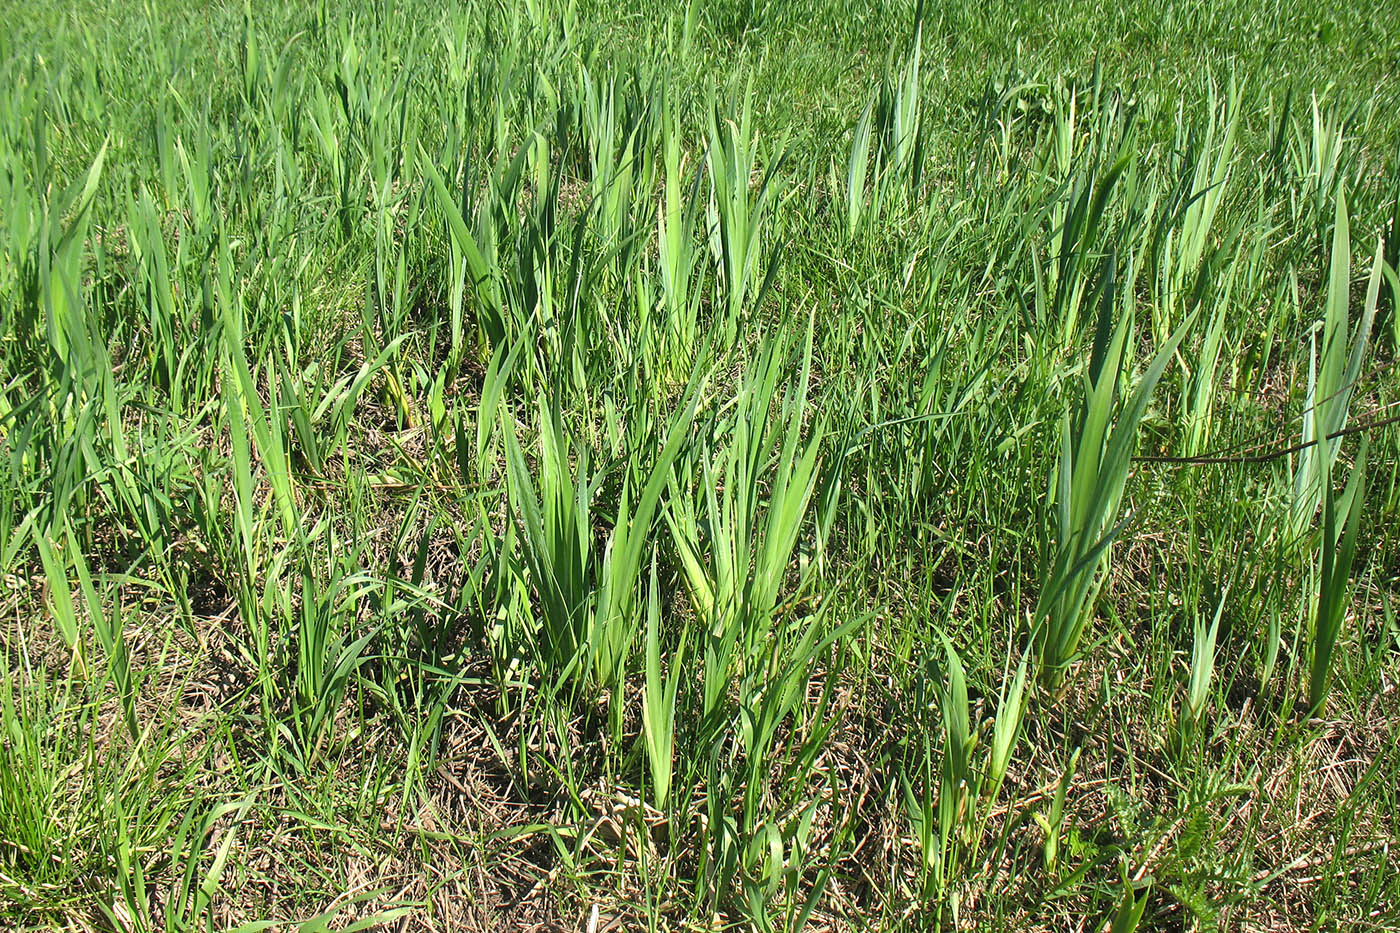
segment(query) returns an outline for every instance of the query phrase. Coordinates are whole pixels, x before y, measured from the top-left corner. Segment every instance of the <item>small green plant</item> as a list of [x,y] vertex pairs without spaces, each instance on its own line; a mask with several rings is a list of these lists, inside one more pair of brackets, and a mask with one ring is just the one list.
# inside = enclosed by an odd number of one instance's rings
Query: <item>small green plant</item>
[[505,408],[502,413],[507,465],[507,485],[530,584],[539,597],[539,628],[535,649],[544,677],[554,691],[572,683],[574,696],[587,687],[611,691],[615,718],[621,715],[623,700],[621,693],[641,619],[640,592],[653,521],[660,507],[662,494],[671,481],[671,469],[688,438],[698,398],[694,390],[666,426],[662,445],[645,483],[634,493],[635,477],[628,471],[622,479],[615,519],[601,547],[595,533],[595,498],[606,476],[591,469],[586,448],[574,455],[557,405],[541,397],[538,404],[539,476],[537,484],[519,446],[514,423]]
[[1081,749],[1076,747],[1070,758],[1051,798],[1049,806],[1045,812],[1035,811],[1033,816],[1042,833],[1042,857],[1043,863],[1052,876],[1059,872],[1060,845],[1064,831],[1065,815],[1065,805],[1068,791],[1073,781],[1080,757]]
[[1198,614],[1192,619],[1192,648],[1188,682],[1182,720],[1188,727],[1197,723],[1205,711],[1215,667],[1217,644],[1222,614],[1229,589],[1228,585],[1222,592],[1208,625],[1203,617]]
[[942,685],[937,695],[942,741],[938,756],[938,780],[934,782],[934,745],[925,738],[912,762],[901,774],[905,813],[921,853],[922,897],[950,904],[956,922],[961,894],[960,881],[979,858],[993,812],[999,804],[1000,793],[1025,721],[1029,656],[1024,654],[1013,675],[1009,656],[991,726],[990,742],[984,742],[981,723],[974,723],[968,699],[967,677],[960,655],[944,635]]
[[725,115],[717,104],[712,108],[708,128],[706,159],[710,183],[709,224],[711,250],[716,266],[715,310],[723,347],[734,346],[746,312],[761,305],[777,271],[782,239],[774,238],[765,255],[763,239],[774,203],[781,196],[781,145],[777,156],[770,156],[756,191],[750,186],[759,161],[758,142],[751,120],[752,90],[747,89],[734,115]]
[[1134,933],[1139,927],[1149,902],[1150,886],[1149,884],[1140,897],[1129,881],[1124,881],[1122,896],[1108,926],[1109,933]]
[[1310,337],[1307,392],[1304,400],[1301,445],[1294,468],[1292,497],[1287,526],[1292,541],[1301,541],[1311,526],[1323,497],[1341,441],[1336,435],[1347,426],[1351,400],[1360,379],[1379,296],[1384,247],[1378,242],[1361,316],[1353,328],[1350,322],[1351,244],[1349,217],[1344,189],[1337,190],[1325,311],[1321,324],[1321,347],[1319,351],[1316,333]]
[[653,797],[658,807],[665,807],[669,801],[673,770],[678,693],[686,671],[688,630],[683,630],[679,643],[668,655],[670,669],[663,674],[660,626],[660,613],[656,565],[653,561],[647,599],[645,642],[645,682],[643,698],[643,729],[652,784]]
[[661,343],[657,351],[665,367],[664,375],[671,380],[681,380],[696,362],[695,355],[701,341],[700,316],[702,292],[695,280],[701,252],[697,247],[696,233],[702,200],[700,196],[701,172],[699,166],[687,173],[676,103],[669,99],[664,105],[662,120],[663,195],[657,211],[657,245],[661,284]]
[[1334,653],[1345,619],[1350,589],[1350,576],[1355,557],[1366,487],[1367,445],[1364,439],[1341,499],[1335,498],[1329,481],[1324,488],[1323,523],[1319,573],[1319,588],[1316,603],[1314,630],[1309,653],[1308,706],[1311,711],[1320,711],[1325,703],[1334,673]]
[[1195,317],[1190,317],[1158,351],[1119,409],[1133,321],[1131,312],[1114,317],[1117,299],[1111,261],[1106,262],[1100,286],[1100,311],[1092,355],[1082,377],[1083,393],[1073,412],[1062,417],[1060,451],[1053,488],[1058,532],[1036,612],[1037,642],[1042,680],[1053,687],[1061,684],[1070,663],[1075,660],[1103,581],[1109,548],[1123,527],[1118,517],[1137,441],[1138,430],[1155,387]]

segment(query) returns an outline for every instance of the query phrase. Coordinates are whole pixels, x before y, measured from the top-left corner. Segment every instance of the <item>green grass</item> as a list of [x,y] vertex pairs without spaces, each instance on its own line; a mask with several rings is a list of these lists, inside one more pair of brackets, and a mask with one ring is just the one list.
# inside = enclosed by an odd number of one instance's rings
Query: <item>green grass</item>
[[1400,689],[1400,432],[1394,424],[1400,209],[1400,49],[1387,4],[1196,3],[871,5],[789,2],[358,3],[0,3],[0,926],[22,930],[417,929],[1331,930],[1400,928]]

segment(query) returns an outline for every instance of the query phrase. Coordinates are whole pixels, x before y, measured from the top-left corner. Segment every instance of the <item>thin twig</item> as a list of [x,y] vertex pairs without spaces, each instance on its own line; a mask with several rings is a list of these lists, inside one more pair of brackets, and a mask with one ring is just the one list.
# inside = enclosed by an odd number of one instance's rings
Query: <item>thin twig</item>
[[[1270,450],[1263,453],[1229,456],[1219,456],[1212,454],[1197,456],[1167,456],[1143,455],[1134,457],[1133,462],[1161,463],[1188,466],[1227,464],[1251,464],[1270,461],[1304,450],[1319,443],[1319,438],[1282,448]],[[1327,435],[1325,441],[1384,427],[1400,422],[1400,414],[1343,429]]]

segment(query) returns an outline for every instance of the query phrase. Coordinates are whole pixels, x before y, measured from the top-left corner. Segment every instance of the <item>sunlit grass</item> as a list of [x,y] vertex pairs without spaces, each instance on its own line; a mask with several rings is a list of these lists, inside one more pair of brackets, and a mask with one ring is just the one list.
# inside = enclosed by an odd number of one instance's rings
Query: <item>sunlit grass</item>
[[403,928],[952,929],[1336,928],[1395,919],[1400,636],[1395,614],[1397,240],[1400,236],[1396,43],[1377,2],[1335,10],[1133,3],[1118,8],[943,5],[556,3],[434,5],[370,0],[347,4],[46,5],[0,9],[0,654],[0,927],[129,930]]

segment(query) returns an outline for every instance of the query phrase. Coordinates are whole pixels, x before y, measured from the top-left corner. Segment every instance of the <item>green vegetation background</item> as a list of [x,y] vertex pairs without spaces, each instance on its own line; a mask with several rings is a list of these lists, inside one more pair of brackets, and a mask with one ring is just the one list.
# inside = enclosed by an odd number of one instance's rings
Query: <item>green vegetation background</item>
[[[1388,929],[1400,926],[1397,571],[1396,248],[1400,238],[1400,47],[1390,3],[1185,2],[962,4],[706,3],[131,3],[0,2],[0,653],[0,921],[22,929],[501,928],[547,921],[565,928]],[[1223,452],[1244,462],[1145,462]]]

